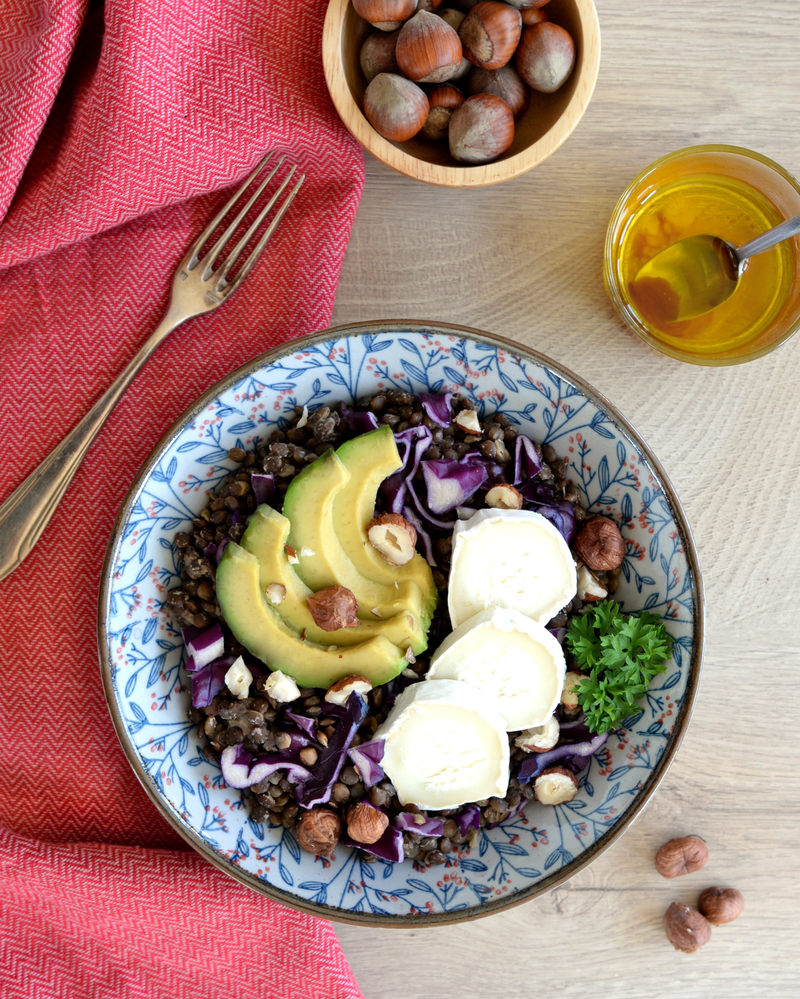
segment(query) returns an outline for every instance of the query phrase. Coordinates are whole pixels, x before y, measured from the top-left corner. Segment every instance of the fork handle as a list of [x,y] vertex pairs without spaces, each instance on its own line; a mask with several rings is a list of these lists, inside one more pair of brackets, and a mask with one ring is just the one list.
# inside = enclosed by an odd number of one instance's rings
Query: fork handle
[[150,337],[114,382],[77,425],[5,500],[0,508],[0,581],[13,572],[29,553],[45,529],[85,455],[101,427],[132,380],[164,338],[187,317],[176,312],[170,307]]

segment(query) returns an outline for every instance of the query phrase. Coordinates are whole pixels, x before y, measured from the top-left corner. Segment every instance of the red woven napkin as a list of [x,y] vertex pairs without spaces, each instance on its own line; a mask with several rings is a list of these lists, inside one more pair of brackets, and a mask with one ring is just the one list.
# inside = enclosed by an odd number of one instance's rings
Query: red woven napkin
[[[43,537],[21,567],[1,584],[0,665],[3,687],[0,711],[0,823],[22,836],[55,842],[101,841],[118,847],[44,847],[3,838],[0,892],[12,918],[0,920],[0,994],[11,994],[1,947],[29,955],[31,976],[38,966],[46,982],[19,995],[100,995],[84,985],[95,972],[114,995],[204,995],[232,926],[208,959],[198,945],[181,949],[208,919],[216,928],[242,913],[239,975],[266,996],[359,995],[329,927],[270,904],[188,854],[151,854],[118,846],[186,848],[147,799],[120,750],[104,701],[97,662],[95,623],[100,570],[114,517],[138,468],[161,434],[189,403],[222,375],[264,349],[328,325],[339,272],[363,182],[362,153],[344,131],[328,99],[319,59],[324,0],[233,3],[228,0],[105,0],[0,0],[0,499],[9,494],[90,407],[150,333],[166,305],[170,277],[185,248],[266,149],[276,149],[307,174],[306,184],[239,294],[219,310],[174,331],[134,382],[95,442]],[[159,939],[172,958],[148,950],[135,927],[147,917],[163,927]],[[103,899],[104,936],[85,910],[94,894]],[[254,945],[269,951],[270,979],[261,976],[267,957],[254,957]],[[289,992],[273,978],[276,967],[293,983]],[[190,888],[209,895],[208,906]]]

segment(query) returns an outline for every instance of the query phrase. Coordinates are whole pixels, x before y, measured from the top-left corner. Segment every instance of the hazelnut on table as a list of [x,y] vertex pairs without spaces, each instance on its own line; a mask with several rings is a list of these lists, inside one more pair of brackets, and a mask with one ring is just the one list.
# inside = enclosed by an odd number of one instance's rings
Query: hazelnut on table
[[669,879],[691,873],[704,867],[708,859],[708,850],[704,841],[697,836],[686,836],[669,841],[661,847],[657,853],[654,861],[657,871],[664,877]]

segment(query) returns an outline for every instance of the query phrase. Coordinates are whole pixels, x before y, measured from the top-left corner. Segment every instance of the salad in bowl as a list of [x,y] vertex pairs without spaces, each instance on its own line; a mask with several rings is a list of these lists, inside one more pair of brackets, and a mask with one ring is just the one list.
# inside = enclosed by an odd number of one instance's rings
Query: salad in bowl
[[[151,504],[160,547],[173,557],[168,571],[155,572],[157,597],[142,628],[138,599],[121,634],[112,635],[127,568],[106,578],[100,640],[119,644],[105,671],[108,698],[124,747],[151,794],[190,842],[236,876],[287,902],[335,917],[458,918],[537,894],[575,871],[618,833],[653,791],[680,739],[699,672],[701,606],[690,535],[663,474],[630,429],[587,390],[492,338],[478,340],[457,329],[383,325],[381,331],[330,331],[291,345],[293,354],[237,372],[175,426],[150,459],[120,517],[122,531],[148,488],[197,498],[178,519],[173,501]],[[159,678],[169,693],[150,691],[149,711],[167,712],[166,738],[133,739],[154,727],[142,706],[138,650],[153,621],[162,633]],[[217,446],[207,479],[191,477],[187,458],[210,437]],[[661,581],[641,570],[645,553],[665,571]],[[312,375],[304,395],[289,388],[288,367],[296,378]],[[109,568],[121,565],[119,545],[111,541]],[[596,441],[618,461],[615,475],[606,452],[594,457]]]

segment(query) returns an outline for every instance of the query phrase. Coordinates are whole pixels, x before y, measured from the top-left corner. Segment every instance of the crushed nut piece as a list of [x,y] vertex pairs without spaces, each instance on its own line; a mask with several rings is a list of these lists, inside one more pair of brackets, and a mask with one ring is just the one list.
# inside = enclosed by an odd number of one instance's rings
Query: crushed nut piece
[[586,565],[581,565],[578,570],[577,575],[577,595],[579,599],[585,602],[599,601],[605,599],[608,592]]
[[404,657],[408,663],[413,664],[417,661],[413,653],[411,646],[409,646],[406,651]]
[[272,583],[267,586],[265,592],[267,599],[273,604],[278,604],[283,602],[286,596],[286,587],[278,583]]
[[225,684],[232,694],[240,700],[248,697],[250,687],[253,681],[253,674],[246,665],[242,657],[239,656],[230,667],[227,671],[224,678]]
[[296,427],[298,429],[305,427],[308,423],[309,417],[309,413],[308,409],[304,404],[302,411],[301,419],[297,422]]
[[521,509],[523,505],[523,499],[520,493],[513,485],[507,484],[499,484],[490,488],[486,495],[486,502],[487,506],[498,509]]
[[377,618],[382,618],[382,614],[378,607],[371,609],[371,614]]
[[461,410],[456,415],[453,422],[461,429],[466,432],[471,433],[482,434],[482,431],[478,414],[476,410]]
[[568,769],[561,767],[553,767],[545,770],[534,782],[534,791],[536,799],[541,803],[547,805],[555,805],[571,801],[577,793],[578,787],[578,782],[574,774]]
[[278,670],[270,673],[268,677],[259,684],[264,692],[277,702],[286,703],[292,702],[300,697],[300,691],[294,678]]
[[295,549],[291,546],[285,543],[284,547],[288,560],[290,564],[295,565],[299,563],[299,559],[298,558]]
[[584,678],[582,674],[572,671],[568,671],[565,675],[561,696],[561,703],[566,710],[571,713],[575,713],[579,710],[578,691],[578,687]]
[[358,606],[354,594],[348,589],[342,586],[334,585],[325,588],[307,597],[307,604],[315,623],[324,631],[329,632],[344,628],[357,627],[360,623],[357,616]]
[[559,739],[560,729],[558,720],[553,716],[542,725],[524,730],[514,741],[515,746],[526,752],[542,752],[547,751],[555,747]]
[[300,558],[309,557],[313,557],[315,554],[314,550],[307,547],[302,547],[300,553]]
[[405,518],[398,514],[382,514],[371,521],[367,527],[367,536],[370,543],[382,556],[388,563],[399,566],[403,565],[410,561],[416,553],[415,549],[417,538],[416,529]]
[[350,695],[354,691],[363,697],[372,689],[372,683],[366,678],[359,675],[351,675],[335,682],[327,691],[324,698],[326,702],[335,704],[344,705],[348,699]]

